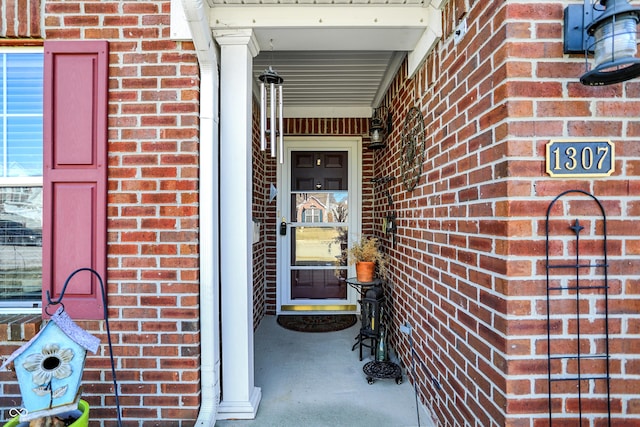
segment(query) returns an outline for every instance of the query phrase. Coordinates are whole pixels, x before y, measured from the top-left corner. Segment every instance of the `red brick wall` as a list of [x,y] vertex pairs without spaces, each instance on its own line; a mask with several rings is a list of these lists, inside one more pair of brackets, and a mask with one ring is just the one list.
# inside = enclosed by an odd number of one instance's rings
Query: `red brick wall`
[[[199,76],[197,60],[192,43],[174,42],[169,39],[169,1],[67,1],[47,0],[45,6],[44,39],[104,39],[110,42],[109,97],[108,293],[110,321],[123,416],[126,425],[190,426],[197,417],[200,397],[199,375],[200,357],[198,246],[198,124]],[[104,326],[104,322],[79,322],[81,326],[100,337],[103,344],[97,356],[88,355],[83,382],[83,398],[91,403],[92,420],[114,420],[116,415]],[[4,394],[17,396],[17,389],[8,375],[3,374]],[[0,346],[0,355],[15,345]],[[8,0],[2,5],[22,3]],[[19,31],[20,36],[30,35]]]
[[[421,399],[432,409],[438,426],[488,426],[531,427],[548,425],[545,247],[545,213],[550,202],[564,190],[578,188],[594,194],[605,206],[609,229],[609,293],[612,411],[613,425],[640,425],[639,317],[640,293],[636,276],[640,262],[638,247],[639,145],[640,81],[599,88],[581,86],[578,78],[584,71],[583,57],[562,55],[563,2],[448,2],[443,15],[444,36],[417,75],[409,79],[401,72],[387,94],[387,102],[392,106],[395,125],[391,145],[376,157],[375,170],[384,175],[400,176],[401,128],[408,107],[417,105],[424,115],[426,130],[424,172],[417,189],[407,193],[398,179],[391,186],[399,218],[398,242],[391,251],[393,259],[391,273],[395,330],[407,322],[412,326]],[[616,143],[616,170],[612,177],[574,180],[551,178],[545,172],[544,147],[551,138],[578,138],[593,136],[609,138]],[[565,215],[558,220],[565,230],[578,216],[583,224],[602,228],[588,202],[579,200],[563,204]],[[558,298],[551,309],[565,309],[567,314],[554,320],[553,338],[560,341],[576,328],[570,313],[575,303],[567,308],[567,298]],[[576,417],[575,388],[554,400],[555,416]],[[604,300],[593,293],[581,307],[582,316],[602,316]],[[595,426],[602,415],[602,401],[588,400],[585,405],[585,425]],[[398,349],[405,366],[411,366],[408,337],[396,332],[391,343]],[[462,16],[466,16],[470,31],[457,46],[451,34]],[[602,339],[590,336],[589,346],[602,348]],[[572,254],[567,237],[561,237],[566,252]],[[598,245],[586,242],[590,257]],[[374,203],[381,216],[384,204]]]
[[276,184],[276,163],[270,156],[270,152],[260,150],[260,134],[259,105],[254,103],[253,108],[253,160],[252,164],[253,190],[253,202],[252,211],[253,219],[259,226],[260,238],[253,246],[253,310],[254,328],[256,328],[268,309],[267,304],[275,302],[275,290],[273,290],[274,295],[270,295],[269,286],[275,286],[275,264],[271,264],[275,259],[275,202],[269,202],[270,188],[271,183]]
[[28,38],[37,39],[43,37],[42,28],[42,0],[0,0],[0,16],[6,25],[0,25],[0,38],[21,39]]

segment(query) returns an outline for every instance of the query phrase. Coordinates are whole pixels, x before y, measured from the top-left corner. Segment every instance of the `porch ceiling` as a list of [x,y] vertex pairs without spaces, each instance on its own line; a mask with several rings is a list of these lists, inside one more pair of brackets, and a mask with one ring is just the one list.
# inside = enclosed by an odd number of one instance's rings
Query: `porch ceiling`
[[418,68],[441,34],[440,5],[445,0],[207,0],[209,7],[209,23],[214,31],[252,28],[255,34],[260,52],[254,59],[255,91],[257,91],[257,76],[271,65],[283,79],[285,117],[368,117],[374,107],[378,106],[392,79],[407,55],[410,76]]

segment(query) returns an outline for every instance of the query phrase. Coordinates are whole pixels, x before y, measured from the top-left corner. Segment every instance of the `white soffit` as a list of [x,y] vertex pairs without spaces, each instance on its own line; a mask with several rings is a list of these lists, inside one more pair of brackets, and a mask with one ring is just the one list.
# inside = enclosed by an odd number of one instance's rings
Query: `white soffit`
[[253,92],[257,93],[258,75],[271,66],[283,77],[284,81],[285,117],[369,117],[372,112],[371,107],[379,101],[390,82],[388,74],[395,74],[405,55],[404,53],[383,51],[264,51],[255,58],[253,71],[256,84]]
[[441,35],[441,11],[433,6],[433,0],[207,0],[210,6],[208,20],[213,31],[253,29],[260,51],[254,62],[254,79],[270,65],[284,78],[285,117],[368,117],[373,107],[377,107],[404,58],[408,54],[408,76],[417,71]]
[[209,20],[213,29],[251,28],[255,31],[261,50],[271,50],[271,42],[275,50],[381,50],[412,51],[432,20],[432,16],[436,10],[432,8],[413,5],[391,6],[343,6],[339,5],[325,6],[263,6],[236,6],[216,7],[211,9]]

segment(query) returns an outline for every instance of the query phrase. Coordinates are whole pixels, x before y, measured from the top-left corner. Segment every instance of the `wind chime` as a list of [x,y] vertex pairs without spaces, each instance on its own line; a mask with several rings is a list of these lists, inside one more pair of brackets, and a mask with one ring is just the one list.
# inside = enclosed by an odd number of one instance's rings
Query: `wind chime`
[[[279,153],[279,162],[282,164],[284,160],[283,145],[283,102],[282,87],[283,79],[271,66],[259,76],[260,84],[260,143],[262,152],[267,149],[267,136],[269,139],[271,157],[275,158],[277,150]],[[269,122],[267,123],[267,108],[269,111]],[[267,92],[267,84],[269,88]]]

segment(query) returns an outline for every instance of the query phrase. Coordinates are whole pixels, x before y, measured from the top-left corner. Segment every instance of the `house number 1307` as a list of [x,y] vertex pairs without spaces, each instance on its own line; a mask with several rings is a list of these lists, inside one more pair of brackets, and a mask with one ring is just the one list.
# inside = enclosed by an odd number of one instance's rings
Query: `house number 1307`
[[546,169],[548,174],[553,177],[595,177],[608,176],[612,174],[615,168],[614,153],[614,147],[613,143],[607,140],[589,141],[564,141],[551,141],[547,144],[546,151]]

